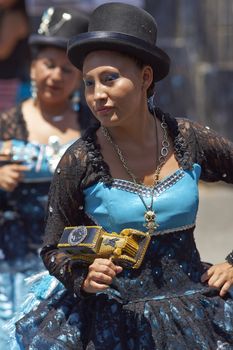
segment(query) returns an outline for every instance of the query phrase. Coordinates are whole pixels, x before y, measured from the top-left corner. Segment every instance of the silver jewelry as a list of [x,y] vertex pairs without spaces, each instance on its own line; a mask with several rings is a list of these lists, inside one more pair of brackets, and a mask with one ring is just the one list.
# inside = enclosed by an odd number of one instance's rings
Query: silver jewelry
[[49,27],[51,21],[54,13],[54,9],[55,8],[51,7],[47,9],[48,10],[43,14],[40,26],[38,30],[38,34],[43,35],[49,36],[53,35],[62,27],[64,23],[70,20],[71,20],[72,17],[70,13],[63,12],[62,16],[58,22],[52,26]]
[[63,120],[64,118],[64,116],[62,115],[54,115],[56,116],[52,116],[53,123],[54,122],[59,122]]
[[80,110],[80,101],[81,99],[80,92],[79,90],[75,90],[72,95],[71,100],[72,108],[75,112],[79,112]]
[[[156,229],[158,227],[158,223],[156,221],[156,215],[153,209],[154,193],[155,187],[159,181],[159,175],[162,167],[165,163],[167,156],[169,152],[169,148],[170,144],[168,140],[167,125],[164,116],[162,116],[161,127],[163,131],[163,140],[162,140],[160,153],[158,157],[158,164],[155,171],[153,185],[149,187],[151,187],[151,202],[149,206],[146,203],[142,195],[138,194],[142,202],[146,209],[144,216],[145,222],[144,226],[148,229],[149,234],[153,233]],[[101,130],[106,138],[113,146],[123,166],[127,173],[132,179],[135,184],[139,184],[140,183],[137,178],[129,168],[123,155],[119,147],[114,141],[107,128],[101,125]],[[155,120],[157,139],[158,141],[158,133],[156,119]]]
[[35,101],[37,97],[37,88],[36,83],[34,79],[31,79],[31,85],[30,87],[32,99]]
[[48,35],[49,33],[49,31],[48,26],[50,22],[54,12],[54,8],[53,7],[49,7],[44,13],[42,17],[40,26],[38,30],[38,34],[43,34]]

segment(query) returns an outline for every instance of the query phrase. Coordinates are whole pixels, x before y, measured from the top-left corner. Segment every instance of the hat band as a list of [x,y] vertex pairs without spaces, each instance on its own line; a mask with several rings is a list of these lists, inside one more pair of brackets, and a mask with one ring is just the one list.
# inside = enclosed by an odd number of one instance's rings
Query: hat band
[[59,37],[46,36],[37,34],[34,34],[29,37],[29,44],[32,45],[38,46],[40,45],[44,45],[55,46],[61,48],[66,49],[68,40],[67,38]]
[[[158,48],[157,47],[151,43],[149,42],[134,36],[127,34],[119,32],[99,31],[95,31],[91,32],[88,32],[79,34],[79,43],[81,44],[83,39],[85,41],[86,39],[96,41],[102,42],[110,40],[113,41],[112,43],[114,45],[114,41],[119,42],[123,42],[137,46],[145,49],[145,45],[149,51],[153,51]],[[76,44],[76,37],[69,41],[68,49],[69,49],[75,41]]]
[[168,55],[161,49],[152,43],[132,35],[119,32],[99,31],[80,33],[79,35],[70,39],[68,43],[68,56],[73,65],[82,70],[85,57],[92,51],[101,50],[110,50],[125,53],[137,57],[143,62],[151,66],[154,71],[156,71],[156,76],[155,81],[158,81],[164,78],[169,72],[170,60]]

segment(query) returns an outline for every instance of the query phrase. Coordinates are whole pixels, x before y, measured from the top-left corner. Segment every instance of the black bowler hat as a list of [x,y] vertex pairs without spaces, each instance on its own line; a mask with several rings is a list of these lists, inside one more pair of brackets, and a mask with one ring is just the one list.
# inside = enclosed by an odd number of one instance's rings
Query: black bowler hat
[[32,46],[38,46],[45,45],[58,47],[66,50],[67,46],[68,39],[75,35],[82,33],[87,31],[88,27],[88,22],[89,18],[84,14],[80,12],[71,11],[64,8],[59,7],[59,8],[50,7],[45,10],[41,18],[41,22],[38,29],[37,34],[32,34],[29,38],[29,44]]
[[88,31],[70,39],[68,43],[68,56],[73,65],[80,69],[82,69],[84,59],[88,53],[97,50],[113,50],[132,55],[138,58],[143,62],[150,65],[153,68],[155,81],[163,79],[169,73],[170,60],[167,54],[162,50],[156,46],[157,32],[157,26],[153,17],[144,10],[135,6],[123,3],[105,3],[96,8],[91,15],[89,24]]

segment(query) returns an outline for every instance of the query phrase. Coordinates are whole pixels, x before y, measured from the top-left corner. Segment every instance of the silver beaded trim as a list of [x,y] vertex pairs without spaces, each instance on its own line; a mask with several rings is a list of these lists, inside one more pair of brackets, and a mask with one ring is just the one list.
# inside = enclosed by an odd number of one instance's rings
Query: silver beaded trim
[[[151,196],[153,189],[152,187],[144,185],[134,183],[130,181],[119,179],[114,179],[112,185],[112,187],[130,192],[139,195],[139,194],[145,197],[151,197]],[[157,197],[162,193],[179,181],[180,179],[184,177],[185,174],[182,168],[181,168],[167,178],[155,185],[154,190],[154,196]]]

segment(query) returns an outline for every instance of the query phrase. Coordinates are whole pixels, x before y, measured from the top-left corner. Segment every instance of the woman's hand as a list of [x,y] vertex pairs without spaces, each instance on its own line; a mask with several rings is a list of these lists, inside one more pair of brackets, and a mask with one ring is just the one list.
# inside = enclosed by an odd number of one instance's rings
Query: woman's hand
[[89,267],[89,271],[87,276],[83,283],[82,290],[88,293],[96,293],[107,289],[112,282],[115,276],[122,271],[122,267],[114,264],[110,259],[106,259],[98,258],[94,260],[94,262]]
[[222,263],[214,265],[211,267],[202,275],[201,280],[203,282],[207,282],[210,287],[214,287],[220,289],[220,296],[222,297],[227,293],[231,286],[233,286],[233,266],[227,262]]
[[28,170],[28,167],[24,165],[16,164],[6,164],[8,165],[0,166],[0,189],[2,189],[9,192],[13,191],[18,185],[21,180],[22,180],[24,175],[23,172]]

